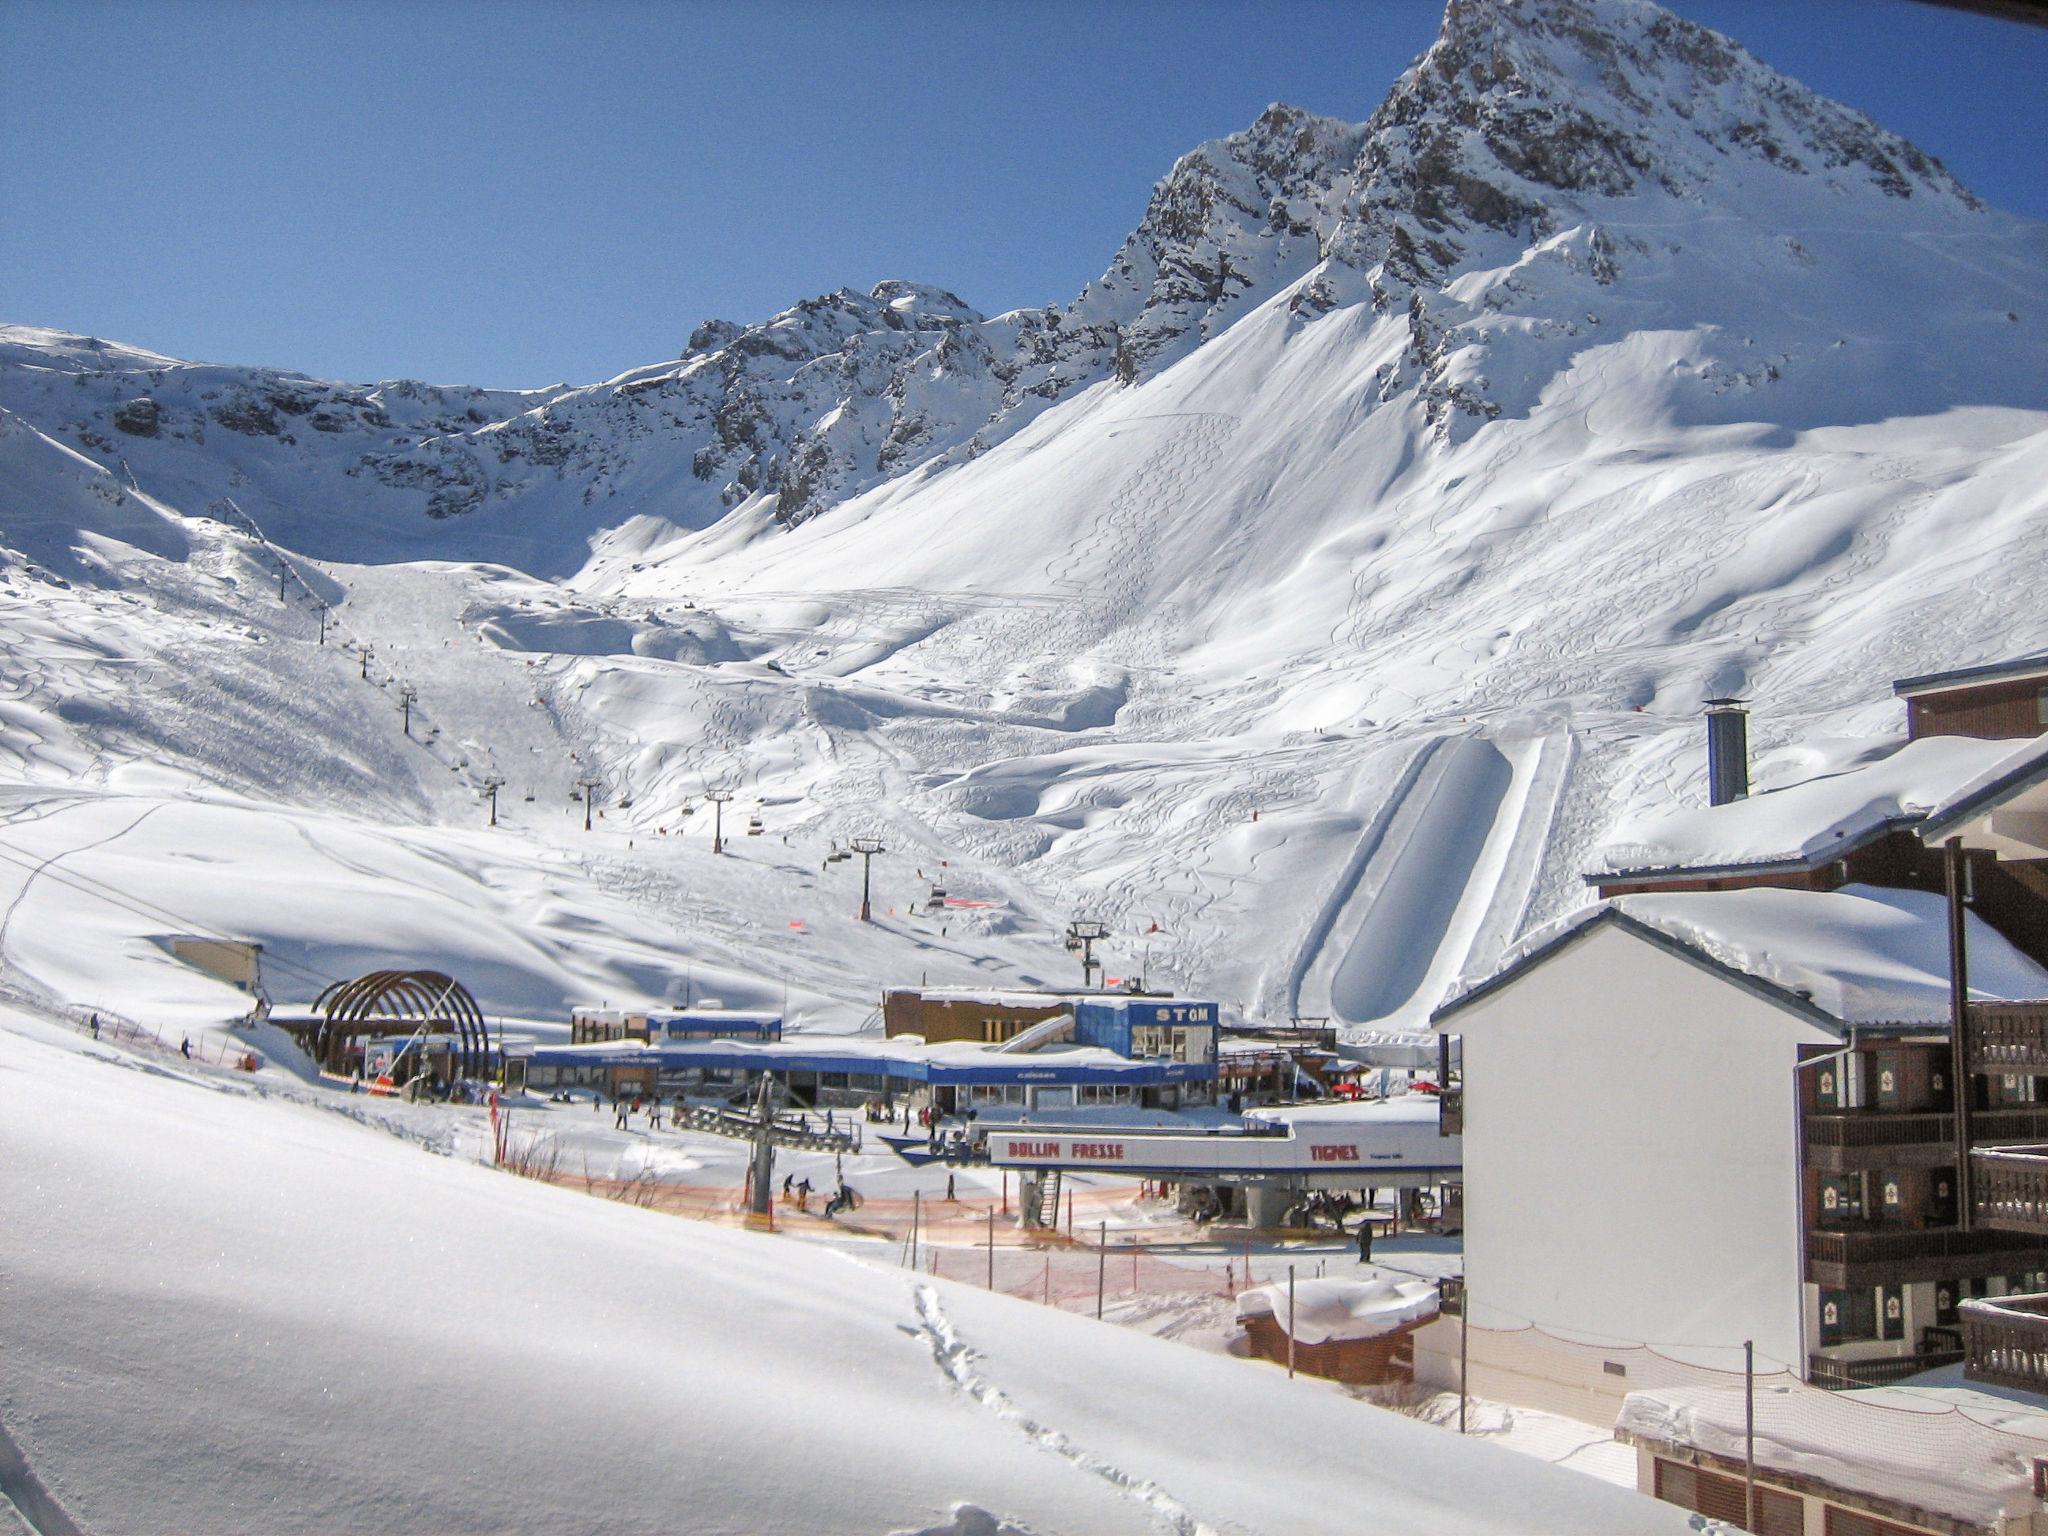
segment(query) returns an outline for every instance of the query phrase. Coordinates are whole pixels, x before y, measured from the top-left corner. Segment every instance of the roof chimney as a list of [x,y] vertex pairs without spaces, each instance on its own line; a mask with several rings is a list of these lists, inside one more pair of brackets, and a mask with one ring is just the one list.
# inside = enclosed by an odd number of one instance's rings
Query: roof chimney
[[1710,805],[1719,806],[1747,797],[1749,793],[1746,710],[1742,702],[1731,698],[1707,699],[1707,738]]

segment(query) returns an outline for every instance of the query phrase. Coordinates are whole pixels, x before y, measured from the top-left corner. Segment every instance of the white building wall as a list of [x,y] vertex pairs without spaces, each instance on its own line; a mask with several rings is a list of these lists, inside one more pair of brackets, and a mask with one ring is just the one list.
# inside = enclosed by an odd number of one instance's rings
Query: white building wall
[[1464,1038],[1465,1265],[1476,1363],[1486,1331],[1534,1322],[1546,1330],[1598,1341],[1720,1347],[1685,1354],[1701,1363],[1740,1368],[1742,1341],[1755,1340],[1761,1369],[1804,1363],[1795,1067],[1799,1043],[1830,1043],[1830,1035],[1740,987],[1617,927],[1604,926],[1449,1021]]

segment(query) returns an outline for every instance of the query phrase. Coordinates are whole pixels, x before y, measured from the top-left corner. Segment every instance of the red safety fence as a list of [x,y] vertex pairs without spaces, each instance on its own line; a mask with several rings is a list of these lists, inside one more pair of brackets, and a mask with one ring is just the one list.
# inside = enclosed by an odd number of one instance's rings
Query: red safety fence
[[1235,1258],[1207,1256],[1167,1259],[1141,1245],[1111,1242],[1105,1246],[1078,1243],[1034,1248],[999,1245],[977,1249],[933,1246],[920,1255],[920,1268],[933,1275],[1070,1310],[1093,1313],[1099,1302],[1105,1307],[1136,1298],[1171,1297],[1234,1297],[1246,1284],[1244,1264]]
[[99,1041],[146,1049],[168,1056],[252,1073],[262,1066],[262,1057],[237,1040],[208,1032],[168,1032],[106,1013],[94,1013],[72,1020],[79,1032]]

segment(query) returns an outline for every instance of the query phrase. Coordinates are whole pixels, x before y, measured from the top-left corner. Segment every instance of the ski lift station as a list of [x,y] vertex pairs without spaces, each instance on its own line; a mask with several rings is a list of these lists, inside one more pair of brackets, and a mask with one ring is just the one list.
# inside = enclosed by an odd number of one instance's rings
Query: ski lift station
[[[1218,1076],[1216,1006],[1213,1002],[1105,995],[1052,999],[1046,1015],[1009,1031],[998,1043],[894,1034],[885,1037],[810,1035],[785,1040],[779,1016],[696,1009],[671,1015],[577,1012],[570,1043],[509,1047],[507,1066],[533,1090],[587,1087],[613,1094],[720,1094],[740,1091],[772,1072],[797,1105],[848,1105],[920,1095],[944,1114],[1010,1109],[1026,1113],[1110,1104],[1164,1110],[1214,1103]],[[1028,994],[1044,1006],[1050,995]]]

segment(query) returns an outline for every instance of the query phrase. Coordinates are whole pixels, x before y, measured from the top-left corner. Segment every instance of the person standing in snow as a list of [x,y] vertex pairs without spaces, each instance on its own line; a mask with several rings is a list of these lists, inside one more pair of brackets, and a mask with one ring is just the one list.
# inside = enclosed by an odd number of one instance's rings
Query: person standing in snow
[[629,1113],[629,1106],[627,1100],[622,1096],[615,1101],[615,1128],[623,1130],[627,1128]]
[[1372,1260],[1373,1223],[1369,1217],[1361,1220],[1357,1233],[1357,1241],[1359,1253],[1359,1263],[1370,1264]]
[[96,1012],[91,1017],[90,1023],[92,1038],[97,1041],[100,1035],[100,1022]]
[[180,1052],[185,1059],[189,1060],[191,1056],[191,1050],[189,1037],[181,1038]]
[[957,1203],[956,1186],[956,1176],[949,1171],[946,1189],[946,1200],[950,1203]]

